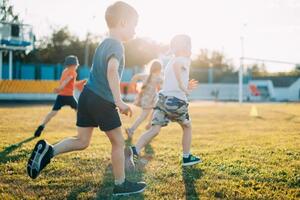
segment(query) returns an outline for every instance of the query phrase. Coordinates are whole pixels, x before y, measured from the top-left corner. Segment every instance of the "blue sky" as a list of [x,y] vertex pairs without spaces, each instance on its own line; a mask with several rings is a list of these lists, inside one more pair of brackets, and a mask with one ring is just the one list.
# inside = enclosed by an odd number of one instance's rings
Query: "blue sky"
[[[238,67],[241,54],[241,36],[244,36],[244,46],[245,56],[258,58],[293,62],[297,63],[300,62],[300,1],[296,0],[179,0],[124,0],[131,4],[138,10],[140,17],[137,29],[137,36],[147,37],[159,42],[168,43],[171,37],[178,33],[185,33],[191,35],[193,42],[193,53],[197,53],[201,48],[222,51],[227,57],[232,59],[233,63]],[[67,25],[72,32],[83,39],[88,31],[98,35],[103,35],[106,31],[104,16],[105,8],[114,1],[104,0],[53,0],[49,1],[43,0],[10,0],[10,3],[14,5],[16,12],[20,14],[25,23],[32,24],[38,37],[51,33],[51,28],[61,27]],[[269,71],[290,71],[295,66],[270,63],[265,63]]]

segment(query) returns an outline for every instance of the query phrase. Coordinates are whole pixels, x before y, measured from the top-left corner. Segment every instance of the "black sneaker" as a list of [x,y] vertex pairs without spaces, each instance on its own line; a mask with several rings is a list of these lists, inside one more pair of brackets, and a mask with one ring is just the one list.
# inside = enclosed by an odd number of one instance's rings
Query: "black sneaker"
[[28,161],[27,168],[27,172],[29,176],[33,179],[35,179],[44,168],[49,164],[51,159],[53,156],[53,147],[50,145],[44,140],[39,140],[41,141],[38,141],[34,148],[32,153]]
[[44,126],[40,125],[36,130],[34,134],[35,137],[39,137],[44,129]]
[[140,193],[144,191],[146,187],[146,183],[142,182],[131,182],[125,179],[124,183],[120,185],[115,185],[113,191],[113,195],[116,196],[127,195]]
[[189,166],[194,165],[203,161],[199,158],[190,154],[188,158],[183,158],[183,161],[182,166]]

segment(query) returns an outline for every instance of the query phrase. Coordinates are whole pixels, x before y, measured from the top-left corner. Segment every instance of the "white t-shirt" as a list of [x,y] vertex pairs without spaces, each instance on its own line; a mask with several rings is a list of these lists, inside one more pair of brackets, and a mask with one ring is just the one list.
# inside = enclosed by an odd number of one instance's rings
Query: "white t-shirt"
[[181,72],[181,79],[185,88],[189,87],[188,86],[189,78],[189,73],[191,61],[190,58],[184,57],[175,57],[171,59],[170,60],[166,66],[164,72],[164,80],[162,88],[163,89],[159,92],[165,96],[173,96],[179,99],[186,101],[188,101],[186,96],[184,92],[179,88],[179,84],[176,78],[174,68],[174,63],[178,63],[182,65]]

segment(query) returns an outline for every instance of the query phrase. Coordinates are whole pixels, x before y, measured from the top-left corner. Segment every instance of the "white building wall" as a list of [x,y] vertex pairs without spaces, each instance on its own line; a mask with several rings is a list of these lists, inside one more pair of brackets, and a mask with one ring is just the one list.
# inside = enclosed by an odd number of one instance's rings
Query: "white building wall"
[[300,101],[300,77],[297,81],[292,84],[289,88],[289,93],[288,91],[289,96],[289,100],[292,101]]
[[274,90],[274,99],[277,101],[289,101],[289,88],[287,87],[275,87]]
[[[219,90],[218,100],[233,100],[237,101],[238,99],[238,84],[199,84],[199,86],[193,91],[189,97],[189,99],[194,100],[213,100],[216,98],[212,95],[213,91]],[[246,100],[249,93],[247,84],[244,84],[243,89],[243,99]]]
[[57,95],[58,94],[36,94],[38,93],[31,94],[27,93],[29,94],[12,93],[0,93],[0,100],[29,100],[27,101],[34,100],[42,100],[40,101],[47,100],[55,100]]
[[298,80],[293,83],[290,87],[275,87],[274,90],[274,96],[276,101],[298,101],[300,100],[299,96],[300,90],[300,77]]

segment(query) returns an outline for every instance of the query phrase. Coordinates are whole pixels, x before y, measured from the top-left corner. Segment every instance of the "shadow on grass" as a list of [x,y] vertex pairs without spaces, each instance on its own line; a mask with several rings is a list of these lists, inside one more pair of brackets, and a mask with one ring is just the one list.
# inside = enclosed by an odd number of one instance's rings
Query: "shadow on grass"
[[195,185],[196,180],[201,178],[202,176],[203,178],[203,171],[193,166],[189,166],[191,167],[182,167],[182,174],[185,186],[185,192],[186,200],[200,200],[199,195],[196,190]]
[[[112,166],[110,163],[106,168],[104,176],[101,183],[98,185],[99,189],[96,195],[96,199],[102,200],[103,199],[126,200],[125,199],[138,200],[142,200],[145,198],[144,197],[143,193],[131,195],[129,196],[118,196],[120,197],[114,196],[112,195],[114,186],[114,180],[112,170]],[[131,181],[142,181],[143,174],[144,173],[140,171],[136,171],[135,173],[126,174],[126,178]]]
[[82,193],[87,192],[91,190],[90,186],[87,184],[85,184],[79,187],[73,188],[72,190],[67,197],[67,200],[71,200],[76,199],[78,198],[78,194],[79,195]]
[[36,138],[33,136],[31,137],[26,139],[18,143],[14,144],[11,145],[7,147],[1,152],[0,153],[0,163],[5,163],[9,161],[16,161],[20,159],[20,158],[24,156],[23,154],[21,155],[7,156],[11,153],[22,146],[22,145],[31,141]]
[[[143,200],[144,198],[144,194],[142,193],[128,196],[114,197],[112,194],[113,189],[114,185],[114,181],[112,171],[112,167],[110,164],[106,169],[104,176],[104,178],[101,183],[99,187],[100,188],[98,192],[97,193],[97,199],[114,199],[123,200],[127,199],[136,200]],[[143,177],[145,172],[145,167],[147,163],[151,160],[154,153],[154,151],[152,147],[148,144],[145,148],[145,155],[140,158],[141,162],[138,163],[134,172],[126,172],[126,178],[131,181],[143,181]],[[131,139],[125,140],[126,146],[132,145],[132,143]]]
[[[103,200],[103,199],[107,200],[111,199],[118,200],[123,200],[127,199],[134,200],[141,200],[145,199],[143,193],[127,196],[115,197],[112,195],[114,186],[114,179],[112,169],[112,165],[108,164],[106,168],[102,179],[98,185],[97,183],[97,188],[99,188],[96,194],[96,199]],[[154,153],[153,148],[149,145],[148,144],[145,148],[145,154],[146,155],[141,158],[144,162],[143,163],[138,165],[136,170],[133,172],[127,172],[126,174],[126,178],[131,181],[142,181],[144,175],[145,169],[145,165],[150,161],[149,157],[150,159]],[[79,187],[73,188],[71,192],[69,194],[67,198],[68,199],[77,199],[78,195],[81,193],[87,192],[91,189],[88,182]],[[131,141],[130,140],[126,140],[126,146],[131,145]],[[147,162],[144,161],[147,160]]]

